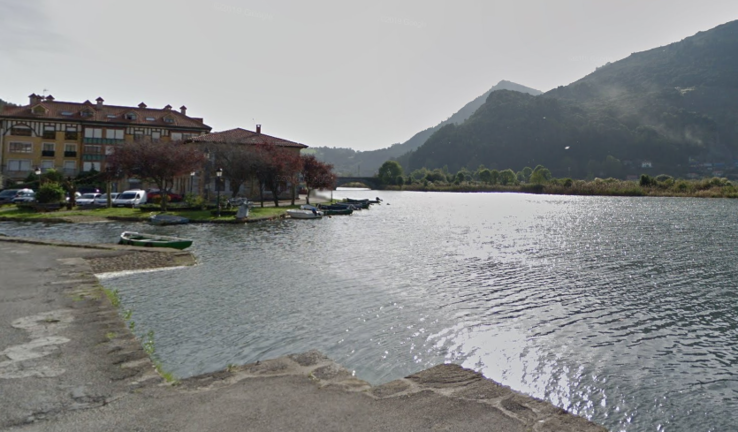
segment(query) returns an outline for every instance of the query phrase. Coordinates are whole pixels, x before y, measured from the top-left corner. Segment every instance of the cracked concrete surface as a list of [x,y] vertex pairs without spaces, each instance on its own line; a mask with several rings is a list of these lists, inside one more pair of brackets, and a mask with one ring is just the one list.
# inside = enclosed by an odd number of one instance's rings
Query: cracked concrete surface
[[99,264],[126,254],[125,248],[112,250],[48,246],[6,242],[0,237],[0,268],[4,269],[0,290],[0,404],[0,429],[24,431],[206,431],[235,430],[262,431],[383,431],[387,430],[492,431],[605,431],[600,427],[542,401],[518,393],[456,365],[441,365],[374,388],[317,351],[271,359],[187,379],[174,386],[166,383],[155,371],[153,364],[100,289],[89,261]]

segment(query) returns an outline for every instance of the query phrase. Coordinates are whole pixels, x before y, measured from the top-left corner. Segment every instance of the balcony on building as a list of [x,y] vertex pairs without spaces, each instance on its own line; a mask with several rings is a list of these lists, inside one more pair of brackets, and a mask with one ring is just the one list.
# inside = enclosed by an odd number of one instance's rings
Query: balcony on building
[[124,144],[125,140],[123,139],[97,138],[92,138],[86,137],[82,139],[84,144],[95,144],[116,145]]
[[54,157],[55,155],[55,151],[53,150],[42,150],[42,157]]
[[64,157],[72,157],[76,158],[77,156],[77,152],[75,151],[64,151]]

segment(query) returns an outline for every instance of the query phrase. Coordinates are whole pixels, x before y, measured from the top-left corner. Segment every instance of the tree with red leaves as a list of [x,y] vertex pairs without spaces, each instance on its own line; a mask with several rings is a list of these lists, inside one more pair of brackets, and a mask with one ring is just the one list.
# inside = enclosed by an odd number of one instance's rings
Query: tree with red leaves
[[321,189],[334,188],[336,181],[336,175],[332,172],[333,168],[333,165],[319,161],[314,155],[302,155],[302,175],[306,185],[307,193],[306,203],[309,204],[309,197],[312,190]]
[[[109,157],[107,164],[113,172],[120,172],[127,176],[137,178],[143,181],[153,183],[162,191],[170,190],[176,177],[188,175],[192,172],[200,170],[206,160],[205,154],[196,147],[179,142],[167,142],[155,143],[148,140],[138,140],[126,143],[119,148]],[[162,193],[161,209],[166,212],[167,194]]]
[[[269,143],[255,145],[254,149],[256,166],[255,172],[260,184],[260,190],[269,190],[272,194],[275,206],[279,207],[279,194],[283,191],[285,186],[289,185],[293,188],[292,199],[293,206],[295,201],[294,188],[297,183],[302,167],[302,160],[298,153],[286,148]],[[261,201],[263,207],[263,193],[261,193]]]

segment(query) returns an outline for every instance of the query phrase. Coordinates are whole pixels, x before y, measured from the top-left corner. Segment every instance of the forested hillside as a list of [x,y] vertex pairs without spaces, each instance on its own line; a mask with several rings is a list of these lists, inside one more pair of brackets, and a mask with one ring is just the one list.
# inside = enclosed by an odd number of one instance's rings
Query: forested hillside
[[538,97],[509,92],[493,92],[476,113],[461,125],[448,125],[435,133],[417,151],[405,156],[410,169],[448,167],[453,171],[463,167],[476,168],[480,163],[492,168],[519,168],[541,164],[549,167],[555,175],[579,177],[607,175],[603,167],[606,159],[619,161],[619,176],[638,174],[650,165],[652,171],[675,173],[681,175],[719,168],[720,172],[732,170],[738,157],[738,22],[732,22],[671,45],[632,55],[625,59],[602,67],[586,77],[568,86],[558,88]]
[[503,80],[482,95],[467,104],[446,120],[435,126],[417,133],[406,142],[394,144],[390,147],[371,151],[356,151],[349,148],[339,148],[319,147],[312,149],[318,159],[333,164],[335,171],[341,174],[369,176],[374,175],[385,160],[397,158],[421,146],[435,132],[448,124],[461,124],[473,114],[486,100],[490,93],[500,90],[509,90],[531,94],[541,94],[541,92],[512,82]]

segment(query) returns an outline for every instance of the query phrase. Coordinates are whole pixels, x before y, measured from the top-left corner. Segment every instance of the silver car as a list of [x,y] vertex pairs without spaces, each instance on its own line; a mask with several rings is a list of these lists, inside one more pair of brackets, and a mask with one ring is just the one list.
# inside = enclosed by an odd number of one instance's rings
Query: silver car
[[[101,194],[100,196],[94,199],[94,205],[99,206],[106,206],[107,204],[107,194]],[[111,204],[119,194],[120,193],[114,192],[110,194],[111,200]]]

